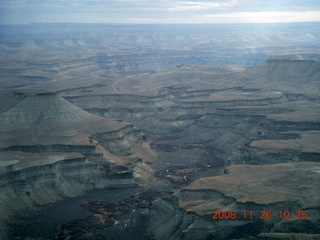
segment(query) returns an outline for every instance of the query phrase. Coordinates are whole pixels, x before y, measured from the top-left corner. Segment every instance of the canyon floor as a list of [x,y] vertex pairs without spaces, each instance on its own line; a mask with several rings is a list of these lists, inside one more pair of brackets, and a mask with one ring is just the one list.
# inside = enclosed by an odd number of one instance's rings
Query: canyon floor
[[13,26],[2,27],[1,43],[0,120],[0,230],[2,239],[255,239],[318,239],[320,235],[320,117],[320,52],[317,44],[320,39],[319,29],[312,24],[290,26],[256,27],[243,28],[208,26],[197,27],[167,26],[125,26],[40,24],[21,26],[18,35]]

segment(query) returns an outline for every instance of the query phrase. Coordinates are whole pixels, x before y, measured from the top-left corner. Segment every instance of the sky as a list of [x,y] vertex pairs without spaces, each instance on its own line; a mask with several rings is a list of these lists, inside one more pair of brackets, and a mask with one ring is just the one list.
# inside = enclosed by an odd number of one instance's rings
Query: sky
[[199,1],[191,0],[105,0],[0,0],[0,24],[26,24],[36,22],[64,22],[87,23],[141,23],[145,24],[154,23],[260,23],[293,22],[320,22],[320,0],[216,0],[212,1],[202,0]]

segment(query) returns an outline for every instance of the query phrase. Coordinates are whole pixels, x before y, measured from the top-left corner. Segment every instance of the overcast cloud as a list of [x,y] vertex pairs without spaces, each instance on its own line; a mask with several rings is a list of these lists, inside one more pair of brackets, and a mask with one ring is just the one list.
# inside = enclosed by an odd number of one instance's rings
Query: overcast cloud
[[158,0],[54,0],[0,0],[0,24],[10,24],[40,22],[72,22],[95,23],[228,23],[293,22],[320,22],[320,0],[235,0],[195,1],[184,0],[180,1]]

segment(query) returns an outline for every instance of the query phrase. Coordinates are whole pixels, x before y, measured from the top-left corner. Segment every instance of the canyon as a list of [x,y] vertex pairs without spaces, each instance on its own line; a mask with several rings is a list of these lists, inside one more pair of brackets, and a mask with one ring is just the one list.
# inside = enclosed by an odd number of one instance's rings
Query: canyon
[[[317,184],[320,179],[320,93],[319,30],[312,24],[289,26],[277,25],[239,27],[199,26],[128,26],[65,24],[38,24],[19,26],[19,35],[14,30],[14,26],[2,28],[1,42],[0,121],[0,150],[1,192],[0,196],[1,234],[4,238],[57,239],[97,239],[108,238],[127,239],[129,234],[133,239],[315,239],[320,237],[320,189]],[[45,213],[66,212],[66,218]],[[79,206],[79,213],[62,206]],[[46,218],[52,219],[52,224],[45,225]],[[38,229],[34,223],[35,214],[38,221]],[[297,37],[296,32],[301,30],[301,37]]]

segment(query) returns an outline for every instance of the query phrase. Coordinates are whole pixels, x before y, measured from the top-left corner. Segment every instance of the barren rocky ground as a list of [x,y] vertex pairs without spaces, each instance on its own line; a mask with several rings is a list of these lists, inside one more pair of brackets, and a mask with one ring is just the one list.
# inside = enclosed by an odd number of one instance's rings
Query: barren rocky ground
[[[0,171],[1,191],[0,195],[1,233],[4,238],[59,239],[100,239],[107,238],[128,239],[128,234],[135,239],[318,239],[320,232],[320,190],[317,184],[320,179],[320,93],[319,31],[316,24],[245,26],[239,28],[212,26],[119,26],[63,24],[33,24],[24,26],[3,26],[1,31],[0,84]],[[79,212],[64,206],[78,206]],[[64,218],[58,215],[63,212],[68,212]]]

